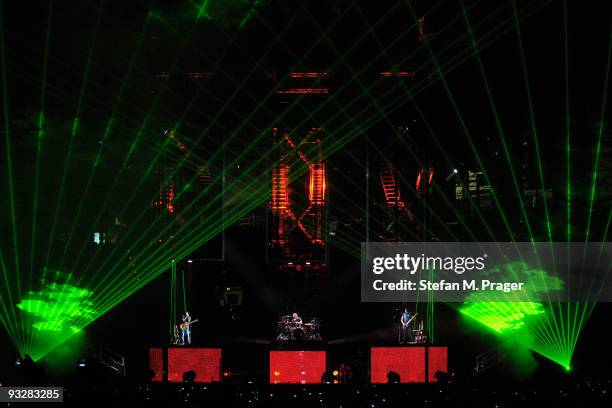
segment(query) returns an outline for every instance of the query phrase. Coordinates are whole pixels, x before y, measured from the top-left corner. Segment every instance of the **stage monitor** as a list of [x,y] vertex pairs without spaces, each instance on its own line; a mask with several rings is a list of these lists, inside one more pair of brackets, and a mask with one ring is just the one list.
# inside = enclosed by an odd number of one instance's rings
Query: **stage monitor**
[[326,351],[270,351],[270,384],[308,384],[321,383],[322,377],[326,369]]
[[222,353],[220,348],[168,348],[168,381],[173,382],[182,382],[184,373],[191,370],[196,373],[195,382],[199,382],[208,383],[221,381],[221,357]]
[[387,383],[389,378],[388,376],[390,372],[392,381],[396,381],[398,374],[400,383],[425,383],[425,347],[371,347],[371,383]]

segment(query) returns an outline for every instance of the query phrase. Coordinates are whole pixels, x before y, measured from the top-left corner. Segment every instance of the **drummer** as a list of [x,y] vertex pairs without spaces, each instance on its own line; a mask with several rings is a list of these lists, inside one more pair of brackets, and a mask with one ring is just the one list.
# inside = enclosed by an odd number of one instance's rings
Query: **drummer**
[[300,325],[302,324],[302,320],[300,316],[295,312],[292,315],[292,324],[296,325]]

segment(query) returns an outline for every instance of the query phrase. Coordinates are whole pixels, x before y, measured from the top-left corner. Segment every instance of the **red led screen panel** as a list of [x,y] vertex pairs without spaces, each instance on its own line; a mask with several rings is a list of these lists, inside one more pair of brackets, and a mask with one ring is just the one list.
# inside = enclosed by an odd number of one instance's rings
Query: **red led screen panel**
[[400,383],[425,383],[425,347],[371,347],[371,383],[387,383],[387,375],[390,370],[400,375]]
[[286,384],[290,383],[297,384],[305,384],[320,383],[323,375],[326,369],[326,351],[270,351],[270,384]]
[[448,347],[428,347],[428,378],[429,382],[437,382],[435,375],[436,371],[448,372]]
[[178,382],[182,381],[183,373],[192,369],[196,374],[195,382],[220,382],[221,378],[221,348],[168,348],[168,381],[173,382]]
[[154,372],[154,376],[152,381],[163,381],[163,352],[162,348],[150,348],[149,353],[149,368]]

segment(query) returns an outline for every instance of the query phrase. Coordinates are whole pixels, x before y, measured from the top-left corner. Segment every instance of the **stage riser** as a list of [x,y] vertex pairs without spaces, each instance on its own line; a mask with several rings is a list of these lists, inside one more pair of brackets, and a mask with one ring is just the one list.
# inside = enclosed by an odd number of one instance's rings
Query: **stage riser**
[[[448,369],[448,348],[436,346],[408,346],[404,347],[370,347],[370,383],[386,383],[395,381],[403,383],[428,383],[437,382],[436,371],[446,373]],[[196,373],[196,382],[207,383],[221,382],[224,377],[222,371],[222,348],[150,348],[149,353],[149,367],[154,373],[153,381],[161,381],[178,382],[183,381],[183,373],[191,370]],[[270,384],[314,384],[321,383],[326,370],[333,370],[338,367],[327,367],[328,354],[326,350],[269,350],[268,367]]]
[[389,382],[388,373],[393,372],[399,374],[399,382],[404,383],[414,383],[437,382],[435,375],[437,371],[447,372],[448,368],[447,360],[448,358],[448,351],[447,347],[371,347],[371,383],[385,383]]

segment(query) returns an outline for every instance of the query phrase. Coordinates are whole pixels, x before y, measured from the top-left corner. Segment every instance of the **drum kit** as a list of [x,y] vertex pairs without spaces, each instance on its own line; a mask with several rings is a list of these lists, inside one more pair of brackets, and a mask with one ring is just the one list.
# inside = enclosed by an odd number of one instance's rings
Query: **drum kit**
[[414,331],[413,329],[413,334],[414,342],[418,344],[422,344],[427,343],[428,339],[425,331],[423,322],[422,320]]
[[317,318],[313,318],[310,322],[306,323],[293,322],[291,314],[281,317],[277,323],[277,335],[276,339],[280,341],[292,341],[315,340],[321,340],[320,329],[321,319]]
[[427,337],[422,329],[418,329],[420,330],[413,330],[413,333],[414,343],[418,344],[422,344],[427,343]]

